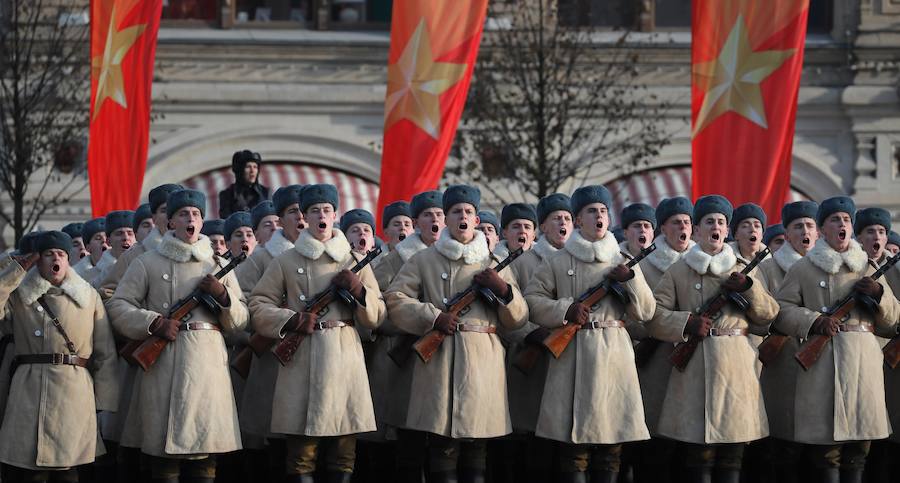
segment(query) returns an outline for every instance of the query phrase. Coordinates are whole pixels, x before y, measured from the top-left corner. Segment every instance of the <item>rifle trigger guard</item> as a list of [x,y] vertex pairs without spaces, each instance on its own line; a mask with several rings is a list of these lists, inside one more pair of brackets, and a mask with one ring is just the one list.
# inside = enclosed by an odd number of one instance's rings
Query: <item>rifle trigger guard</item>
[[489,289],[480,285],[478,288],[478,292],[485,301],[492,307],[496,307],[499,303],[498,299],[494,293]]
[[357,301],[350,292],[342,288],[337,288],[336,293],[343,303],[345,303],[350,309],[355,309],[357,305]]
[[[211,294],[205,293],[201,293],[198,298],[200,303],[215,316],[219,316],[221,313],[221,308],[215,300]],[[182,321],[186,321],[188,319],[182,319]]]
[[[626,305],[630,302],[630,298],[628,294],[618,282],[614,282],[609,285],[609,290],[622,305]],[[592,312],[599,303],[595,306],[591,306]]]

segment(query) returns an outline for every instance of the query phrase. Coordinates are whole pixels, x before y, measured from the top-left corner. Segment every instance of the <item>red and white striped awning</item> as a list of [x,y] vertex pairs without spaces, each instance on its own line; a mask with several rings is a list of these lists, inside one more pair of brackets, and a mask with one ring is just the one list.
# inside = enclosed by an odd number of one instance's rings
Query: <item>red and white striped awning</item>
[[[632,203],[643,202],[655,207],[662,199],[677,196],[685,196],[691,199],[691,169],[689,165],[654,169],[639,172],[614,180],[606,185],[613,196],[613,203],[612,212],[614,225],[618,222],[618,217],[624,207]],[[792,188],[789,197],[790,202],[810,199],[800,192]]]
[[[339,214],[354,208],[362,208],[374,213],[378,195],[378,185],[360,177],[341,171],[313,165],[285,162],[264,162],[260,172],[260,183],[270,188],[270,196],[277,188],[293,184],[312,184],[325,183],[334,185],[338,188],[339,198]],[[207,218],[217,218],[219,205],[218,194],[235,182],[230,166],[208,171],[180,183],[189,188],[199,190],[207,195]]]

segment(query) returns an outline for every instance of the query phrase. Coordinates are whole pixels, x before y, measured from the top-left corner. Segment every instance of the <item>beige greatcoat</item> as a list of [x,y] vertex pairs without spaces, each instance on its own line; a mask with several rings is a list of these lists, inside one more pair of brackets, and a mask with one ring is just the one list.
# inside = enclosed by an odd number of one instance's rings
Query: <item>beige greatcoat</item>
[[90,369],[69,365],[21,364],[12,377],[8,403],[0,432],[0,462],[26,469],[62,469],[93,462],[96,455],[103,453],[102,445],[97,444],[96,410],[115,411],[118,394],[115,363],[116,353],[111,328],[102,303],[96,291],[70,268],[65,280],[59,287],[54,287],[39,275],[36,267],[26,273],[18,263],[10,263],[0,274],[0,312],[4,332],[10,330],[15,334],[15,355],[59,353],[68,354],[64,338],[37,300],[42,295],[75,346],[77,356],[90,359]]
[[[121,439],[123,446],[141,448],[143,453],[161,457],[202,457],[208,454],[230,452],[241,448],[236,408],[229,373],[227,353],[222,332],[211,330],[179,331],[176,341],[167,345],[154,365],[146,372],[138,372],[135,392]],[[192,245],[182,242],[169,231],[155,250],[146,252],[130,264],[107,305],[114,327],[128,339],[141,340],[147,337],[150,325],[159,316],[168,314],[175,304],[189,295],[205,275],[217,272],[227,261],[214,257],[208,238],[203,235]],[[205,322],[218,325],[224,333],[240,330],[247,324],[248,312],[234,273],[229,273],[221,280],[227,290],[230,304],[216,317],[202,306],[193,310],[190,322]]]
[[[506,435],[512,431],[506,389],[505,351],[498,335],[473,332],[458,332],[445,339],[428,364],[413,355],[412,395],[404,427],[454,438],[488,438]],[[410,258],[403,266],[386,293],[390,319],[397,327],[411,334],[424,335],[432,329],[435,320],[450,299],[470,286],[474,275],[493,265],[483,233],[476,231],[474,240],[462,245],[450,236],[449,229],[445,229],[435,244]],[[508,303],[499,302],[496,309],[489,306],[479,298],[460,317],[460,323],[514,329],[522,326],[528,318],[527,306],[511,273],[504,269],[498,274],[511,286],[511,297]]]
[[[697,444],[737,443],[758,440],[768,435],[768,423],[756,367],[758,354],[755,345],[745,336],[708,336],[700,344],[683,373],[672,367],[658,426],[658,434],[680,441]],[[684,332],[690,313],[697,313],[700,307],[719,292],[720,286],[731,273],[743,268],[727,244],[717,255],[709,256],[696,245],[666,272],[654,291],[657,303],[657,310],[651,325],[651,334],[658,339],[673,342],[685,341]],[[752,286],[742,294],[751,305],[745,315],[729,303],[722,309],[722,315],[714,320],[713,327],[727,329],[747,329],[751,324],[768,325],[777,315],[778,307],[773,297],[767,293],[760,283],[751,276]]]
[[[826,346],[816,363],[807,371],[798,371],[795,389],[795,408],[792,441],[813,444],[827,445],[842,441],[882,439],[890,435],[891,429],[884,396],[883,358],[879,342],[874,334],[866,332],[840,332]],[[812,250],[787,273],[777,296],[781,311],[776,327],[780,332],[806,339],[814,322],[822,312],[849,293],[857,279],[876,271],[868,262],[866,254],[856,241],[851,240],[850,247],[844,254],[835,251],[821,238]],[[882,331],[894,330],[900,309],[889,286],[883,283],[884,293],[875,315],[856,307],[844,324],[870,323]]]
[[[290,363],[279,367],[272,408],[271,432],[275,433],[323,437],[345,435],[374,431],[376,426],[360,339],[355,327],[346,326],[318,331],[304,338]],[[250,297],[253,329],[266,337],[279,338],[284,337],[284,326],[294,314],[303,310],[306,302],[330,286],[332,278],[342,269],[349,269],[358,260],[350,253],[350,246],[342,232],[334,229],[332,238],[324,243],[315,240],[305,229],[299,236],[294,248],[286,251],[271,262]],[[370,267],[366,267],[358,273],[365,289],[365,303],[358,303],[354,310],[337,299],[326,307],[327,312],[320,314],[318,320],[353,320],[356,325],[375,329],[384,319],[386,309]]]
[[[580,444],[612,444],[650,439],[644,416],[638,378],[630,336],[625,328],[579,330],[559,359],[550,359],[536,430],[537,436],[562,442]],[[612,233],[608,232],[602,240],[590,243],[576,230],[562,249],[546,259],[534,273],[526,291],[532,321],[551,329],[564,326],[566,312],[575,299],[602,281],[609,270],[625,261]],[[631,301],[625,306],[613,296],[606,297],[591,309],[590,321],[633,320],[648,320],[652,315],[656,304],[639,266],[634,268],[634,278],[622,284]]]

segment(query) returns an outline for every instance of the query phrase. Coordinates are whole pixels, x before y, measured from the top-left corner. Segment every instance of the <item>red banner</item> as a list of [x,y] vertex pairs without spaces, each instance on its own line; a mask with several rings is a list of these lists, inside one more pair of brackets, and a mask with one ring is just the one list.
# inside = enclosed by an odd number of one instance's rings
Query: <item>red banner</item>
[[799,85],[802,68],[809,0],[693,0],[692,7],[692,191],[694,198],[709,194],[723,194],[736,205],[748,202],[758,203],[766,212],[770,223],[780,221],[780,210],[789,195],[792,151]]
[[394,0],[385,112],[384,137],[379,198],[376,215],[379,219],[384,206],[398,200],[408,200],[419,192],[435,189],[440,181],[464,106],[477,56],[487,9],[487,0]]
[[102,216],[112,210],[137,208],[147,160],[151,101],[151,90],[157,37],[163,0],[91,0],[91,59],[92,65],[90,123],[88,150],[88,165],[93,217]]

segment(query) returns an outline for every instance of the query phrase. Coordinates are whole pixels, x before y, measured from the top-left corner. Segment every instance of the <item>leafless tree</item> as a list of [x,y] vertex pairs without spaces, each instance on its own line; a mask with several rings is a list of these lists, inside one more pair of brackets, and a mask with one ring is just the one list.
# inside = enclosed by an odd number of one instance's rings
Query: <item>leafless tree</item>
[[0,206],[0,220],[12,227],[16,240],[33,228],[47,211],[66,203],[87,186],[85,154],[90,88],[89,30],[87,19],[87,2],[80,0],[0,0],[0,184],[9,200]]
[[464,119],[445,173],[445,182],[472,182],[484,187],[503,203],[536,199],[559,190],[561,186],[581,185],[602,170],[614,169],[624,175],[640,169],[670,141],[660,119],[670,106],[657,98],[647,86],[640,83],[636,53],[628,45],[628,31],[606,31],[601,34],[595,29],[577,26],[585,22],[570,21],[578,12],[559,10],[556,0],[519,0],[514,9],[492,1],[489,18],[494,19],[493,27],[485,32]]

